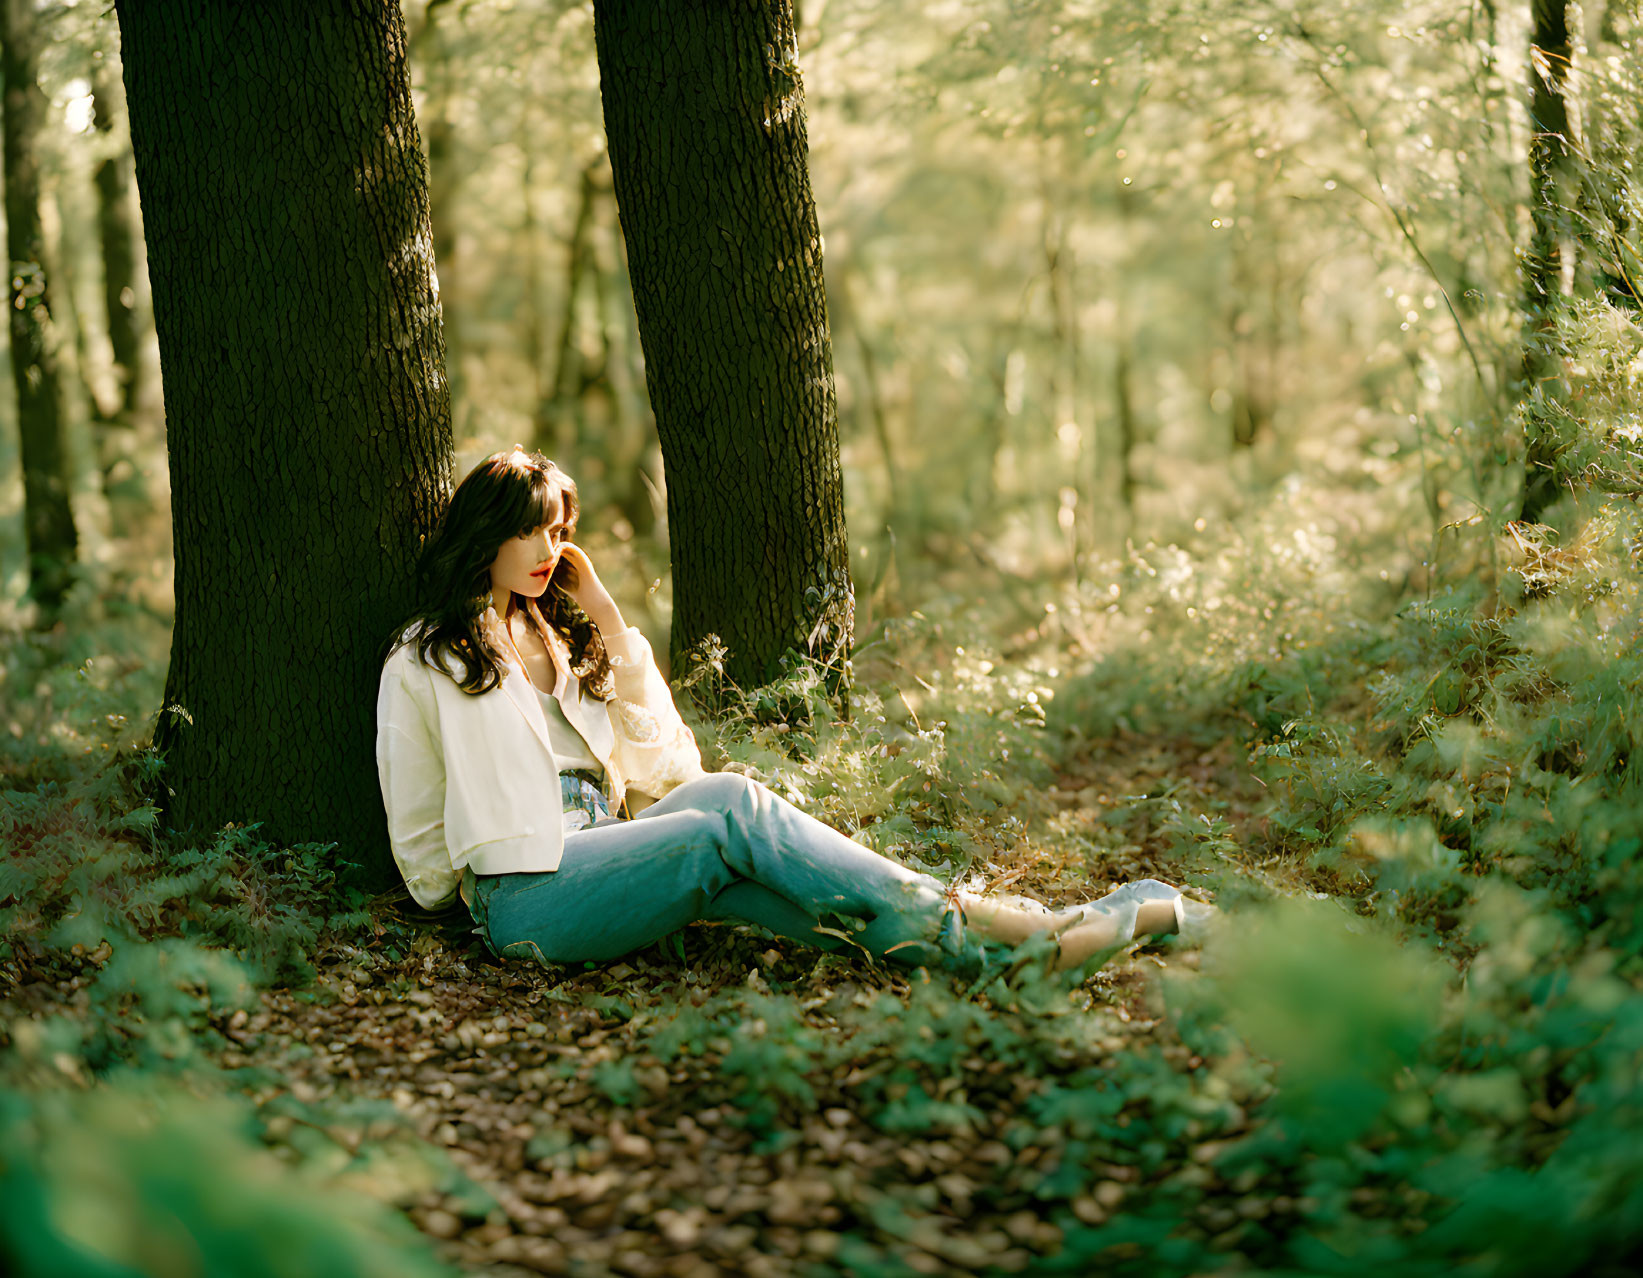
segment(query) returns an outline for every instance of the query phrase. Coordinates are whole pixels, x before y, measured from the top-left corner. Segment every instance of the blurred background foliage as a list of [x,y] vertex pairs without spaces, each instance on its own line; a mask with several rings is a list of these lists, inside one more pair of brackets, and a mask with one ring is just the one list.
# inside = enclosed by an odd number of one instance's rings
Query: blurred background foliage
[[[891,856],[1063,901],[1149,871],[1215,897],[1234,925],[1149,985],[1168,1030],[1144,1040],[1115,1015],[1112,989],[998,972],[972,990],[930,985],[850,1011],[838,1036],[815,1034],[793,991],[727,987],[704,1007],[662,1009],[640,1040],[663,1061],[703,1056],[716,1033],[761,1028],[717,1063],[753,1131],[776,1140],[853,1060],[887,1064],[852,1100],[881,1131],[957,1141],[987,1116],[948,1096],[969,1052],[997,1053],[1039,1088],[1004,1138],[1055,1154],[979,1188],[974,1222],[1028,1205],[1055,1233],[1024,1251],[942,1252],[919,1222],[951,1220],[917,1186],[844,1224],[836,1263],[853,1273],[903,1274],[909,1246],[968,1270],[1498,1274],[1633,1273],[1643,1245],[1637,1072],[1643,1047],[1643,664],[1639,630],[1643,409],[1637,177],[1643,59],[1631,0],[1570,6],[1568,163],[1550,188],[1534,184],[1532,5],[1063,0],[805,1],[799,15],[814,186],[821,215],[859,609],[855,713],[840,721],[807,670],[763,690],[716,689],[699,731],[711,763],[749,770]],[[118,59],[114,17],[98,4],[39,7],[50,126],[38,137],[83,554],[66,623],[30,632],[12,401],[0,398],[0,995],[4,1000],[0,1253],[19,1274],[175,1273],[179,1246],[203,1272],[252,1272],[227,1257],[267,1256],[267,1273],[418,1272],[392,1219],[313,1188],[329,1165],[268,1137],[268,1086],[215,1066],[222,1025],[264,988],[303,988],[336,950],[391,970],[410,944],[337,886],[326,848],[272,848],[244,829],[190,849],[156,831],[151,800],[164,771],[145,744],[160,703],[171,603],[161,391],[141,279],[129,302],[146,325],[140,393],[114,466],[105,421],[120,397],[103,303],[94,169],[128,143],[94,125],[92,93]],[[432,196],[459,465],[516,442],[543,445],[582,485],[584,539],[639,625],[665,636],[670,601],[662,481],[602,138],[590,6],[549,0],[409,0],[405,10]],[[1531,295],[1535,192],[1564,246],[1551,296]],[[1518,520],[1533,440],[1554,496]],[[609,1105],[632,1104],[631,1076],[603,1073]]]

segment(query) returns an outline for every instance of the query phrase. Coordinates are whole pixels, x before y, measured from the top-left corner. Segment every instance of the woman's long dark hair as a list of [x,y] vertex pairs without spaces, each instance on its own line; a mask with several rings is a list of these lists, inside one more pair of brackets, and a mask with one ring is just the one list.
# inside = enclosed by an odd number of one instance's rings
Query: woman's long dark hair
[[[420,555],[418,605],[409,623],[420,660],[437,668],[454,663],[463,670],[457,684],[467,693],[478,695],[498,686],[503,678],[503,657],[486,638],[479,625],[491,592],[489,569],[503,542],[546,526],[560,504],[569,538],[580,510],[575,486],[569,477],[544,455],[517,450],[488,456],[461,481]],[[602,699],[610,695],[610,666],[601,635],[588,617],[556,583],[536,603],[544,621],[565,639],[572,654],[572,669],[588,692]],[[493,603],[502,619],[522,603],[518,594]]]

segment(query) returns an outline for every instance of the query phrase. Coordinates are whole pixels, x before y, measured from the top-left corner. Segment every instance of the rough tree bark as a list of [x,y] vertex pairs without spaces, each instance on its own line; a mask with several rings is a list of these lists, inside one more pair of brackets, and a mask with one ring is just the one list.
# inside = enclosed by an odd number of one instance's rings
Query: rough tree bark
[[155,740],[166,755],[172,825],[198,831],[253,820],[275,841],[337,841],[382,882],[391,868],[373,761],[374,701],[383,644],[410,606],[418,544],[451,486],[452,442],[424,163],[413,114],[398,0],[269,0],[246,6],[214,0],[118,0],[128,104],[165,387],[176,562],[176,619],[168,682]]
[[1521,518],[1535,523],[1560,493],[1554,463],[1559,448],[1557,393],[1562,363],[1556,348],[1556,317],[1563,294],[1564,254],[1569,251],[1572,153],[1566,92],[1572,49],[1568,25],[1567,0],[1532,0],[1532,28],[1529,67],[1531,94],[1529,151],[1531,236],[1523,264],[1523,309],[1524,321],[1522,375],[1530,405]]
[[651,397],[664,457],[674,593],[672,648],[676,662],[710,633],[727,645],[726,674],[744,686],[770,678],[785,650],[807,652],[846,674],[855,602],[848,571],[834,376],[822,272],[821,241],[807,167],[807,138],[790,0],[595,0],[595,30],[606,128]]
[[39,204],[39,175],[35,141],[46,105],[36,77],[36,21],[31,0],[0,0],[0,75],[3,79],[3,177],[9,265],[11,364],[17,399],[31,596],[38,604],[41,625],[54,623],[68,588],[78,545],[70,498],[70,472],[64,436],[60,383],[51,324]]

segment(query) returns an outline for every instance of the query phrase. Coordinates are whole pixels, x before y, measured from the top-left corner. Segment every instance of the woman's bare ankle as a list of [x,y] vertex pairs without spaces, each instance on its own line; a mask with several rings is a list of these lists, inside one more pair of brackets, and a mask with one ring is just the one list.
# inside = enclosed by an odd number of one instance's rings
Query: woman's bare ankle
[[1121,937],[1117,919],[1105,916],[1097,916],[1089,921],[1061,932],[1057,938],[1058,952],[1053,966],[1056,971],[1064,971],[1080,966],[1096,954],[1124,943],[1127,938]]
[[1047,910],[1033,910],[990,897],[968,892],[960,892],[958,899],[968,926],[983,938],[1010,945],[1019,944],[1032,936],[1065,925],[1061,917]]
[[1079,966],[1097,953],[1123,945],[1138,936],[1170,934],[1180,928],[1177,899],[1142,901],[1137,910],[1132,934],[1122,936],[1117,914],[1094,913],[1081,921],[1076,907],[1057,912],[1042,908],[1036,909],[972,892],[960,892],[956,897],[968,927],[980,938],[1014,946],[1047,931],[1057,936],[1058,955],[1053,965],[1057,971]]

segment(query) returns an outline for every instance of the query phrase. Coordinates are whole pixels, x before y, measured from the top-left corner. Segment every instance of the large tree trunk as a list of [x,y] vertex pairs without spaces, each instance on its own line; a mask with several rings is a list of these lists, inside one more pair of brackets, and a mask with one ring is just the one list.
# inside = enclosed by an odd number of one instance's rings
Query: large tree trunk
[[398,0],[268,0],[245,6],[210,0],[118,0],[129,111],[164,379],[173,503],[177,608],[170,671],[155,742],[166,754],[172,825],[202,832],[229,822],[263,821],[263,835],[281,841],[334,840],[367,859],[373,878],[387,878],[386,834],[373,763],[373,709],[383,643],[411,606],[417,548],[450,486],[452,457],[449,401],[431,245],[426,169],[413,116]]
[[1563,414],[1535,403],[1543,397],[1556,398],[1563,365],[1557,349],[1556,320],[1563,294],[1564,256],[1570,249],[1570,212],[1574,198],[1566,91],[1572,50],[1568,27],[1567,0],[1532,0],[1533,27],[1529,63],[1531,86],[1529,154],[1531,237],[1523,265],[1524,358],[1521,370],[1530,404],[1522,519],[1536,522],[1560,493],[1554,462],[1560,447],[1556,422]]
[[48,298],[39,202],[39,176],[35,142],[46,104],[37,84],[35,8],[29,0],[0,0],[0,73],[4,86],[3,117],[4,198],[9,263],[11,364],[17,399],[31,595],[38,605],[41,624],[54,623],[71,580],[71,567],[77,556],[77,537],[70,501],[70,469],[65,445],[61,393]]
[[626,241],[649,389],[664,457],[674,593],[672,644],[675,660],[712,633],[729,648],[725,672],[744,685],[771,678],[786,650],[806,651],[843,675],[852,637],[854,596],[848,572],[834,377],[823,282],[820,236],[807,168],[807,140],[790,0],[595,0],[595,34],[615,191]]

